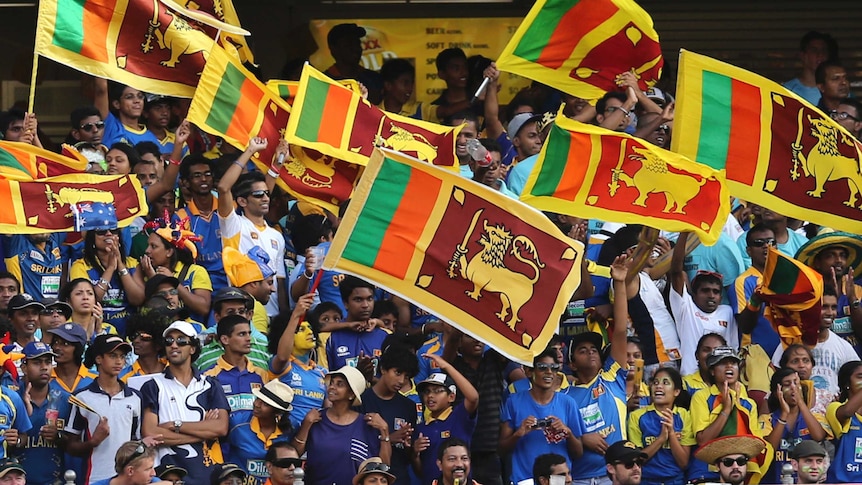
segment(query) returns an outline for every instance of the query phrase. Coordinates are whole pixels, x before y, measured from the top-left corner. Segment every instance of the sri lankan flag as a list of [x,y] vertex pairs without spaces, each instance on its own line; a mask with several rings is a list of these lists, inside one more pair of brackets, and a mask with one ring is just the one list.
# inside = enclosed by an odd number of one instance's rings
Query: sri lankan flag
[[783,254],[775,248],[770,248],[765,265],[762,281],[760,297],[770,308],[771,312],[766,312],[774,328],[779,335],[785,347],[791,344],[801,342],[811,346],[816,345],[820,327],[820,314],[822,305],[823,285],[823,278],[820,273],[800,262]]
[[73,215],[72,207],[79,203],[94,202],[113,204],[119,226],[128,225],[134,218],[147,212],[146,196],[135,175],[109,176],[85,174],[74,174],[29,181],[16,181],[0,177],[0,199],[11,206],[0,212],[0,232],[5,233],[25,234],[47,232],[73,232],[75,219]]
[[660,78],[663,61],[658,35],[648,14],[632,0],[537,0],[497,60],[499,70],[515,73],[585,99],[597,99],[606,92],[617,89],[616,79],[622,72],[633,71],[638,75],[640,88],[645,90]]
[[349,273],[369,280],[437,315],[518,362],[530,363],[533,357],[544,350],[559,323],[559,318],[579,283],[583,245],[565,236],[543,214],[482,185],[471,182],[454,173],[389,150],[378,150],[374,153],[358,186],[324,263],[324,267]]
[[729,211],[729,197],[722,172],[693,162],[681,156],[629,135],[578,122],[559,116],[552,127],[521,195],[521,200],[541,210],[603,220],[642,224],[669,231],[694,231],[707,246],[713,244],[719,236]]
[[455,153],[455,140],[461,127],[448,127],[385,112],[371,104],[358,93],[329,78],[309,65],[303,68],[299,89],[296,95],[286,135],[288,141],[349,162],[365,165],[372,154],[375,146],[389,148],[415,157],[429,163],[454,169],[458,163]]
[[[241,26],[238,16],[231,0],[177,0],[181,7],[202,12],[228,25],[237,27]],[[236,29],[225,29],[221,28],[221,38],[225,40],[235,47],[242,62],[246,62],[254,64],[254,55],[245,38],[249,32],[240,32]],[[175,0],[159,0],[169,4]],[[214,37],[215,33],[207,31]]]
[[725,169],[730,193],[739,198],[767,207],[787,216],[858,234],[862,232],[862,175],[860,168],[862,145],[830,117],[775,82],[731,65],[695,53],[681,51],[672,151],[718,170]]
[[148,92],[184,97],[191,97],[206,62],[205,56],[212,48],[214,41],[200,24],[186,19],[168,8],[159,0],[42,0],[39,6],[35,53],[95,76],[111,79]]
[[[26,143],[7,141],[0,141],[0,177],[11,180],[31,180],[67,174],[80,173],[86,171],[88,161],[78,154],[78,158],[72,158],[42,149]],[[74,149],[64,144],[64,151]]]
[[[299,89],[300,81],[280,80],[267,80],[266,86],[274,92],[285,101],[292,106],[295,98]],[[350,80],[341,80],[337,82],[357,93],[361,92],[357,81],[348,79]]]

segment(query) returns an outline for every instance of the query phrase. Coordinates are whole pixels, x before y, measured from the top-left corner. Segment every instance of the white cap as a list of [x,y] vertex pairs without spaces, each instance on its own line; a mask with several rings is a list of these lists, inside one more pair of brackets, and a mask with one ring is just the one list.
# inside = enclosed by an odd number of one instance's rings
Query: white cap
[[194,328],[189,322],[183,321],[174,321],[171,325],[167,327],[163,333],[163,337],[165,337],[173,330],[177,330],[189,337],[196,337],[197,333]]

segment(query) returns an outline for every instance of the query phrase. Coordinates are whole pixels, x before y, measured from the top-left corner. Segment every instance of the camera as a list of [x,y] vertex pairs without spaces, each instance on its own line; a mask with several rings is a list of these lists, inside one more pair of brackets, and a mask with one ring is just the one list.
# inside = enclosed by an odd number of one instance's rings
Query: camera
[[552,422],[552,418],[541,418],[543,419],[538,419],[536,423],[532,428],[536,429],[541,428],[545,428],[551,426]]

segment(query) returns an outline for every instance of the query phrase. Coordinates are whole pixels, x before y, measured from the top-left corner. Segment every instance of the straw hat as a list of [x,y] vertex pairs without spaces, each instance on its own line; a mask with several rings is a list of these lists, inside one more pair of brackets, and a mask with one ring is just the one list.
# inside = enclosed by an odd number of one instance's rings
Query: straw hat
[[749,458],[757,457],[766,446],[765,441],[761,438],[751,435],[737,435],[720,437],[710,441],[699,448],[695,453],[695,458],[710,464],[714,464],[723,457],[735,454],[742,454]]
[[391,484],[397,479],[389,470],[390,470],[389,466],[382,462],[381,458],[377,457],[372,457],[367,459],[360,464],[358,473],[353,477],[352,482],[353,485],[357,485],[368,475],[375,473],[379,473],[388,477],[388,483]]
[[848,253],[847,260],[848,267],[852,267],[857,277],[862,266],[862,238],[846,232],[832,231],[819,234],[800,247],[795,255],[795,259],[812,268],[817,255],[823,250],[830,246],[838,246],[846,249]]
[[252,394],[269,405],[283,411],[288,412],[292,410],[292,401],[294,397],[294,391],[291,387],[277,379],[274,379],[262,387],[258,388],[252,389]]
[[352,392],[356,396],[351,406],[359,406],[362,404],[361,395],[366,389],[366,381],[362,373],[357,368],[346,365],[335,371],[332,371],[326,375],[325,380],[327,386],[334,375],[341,375],[347,380]]

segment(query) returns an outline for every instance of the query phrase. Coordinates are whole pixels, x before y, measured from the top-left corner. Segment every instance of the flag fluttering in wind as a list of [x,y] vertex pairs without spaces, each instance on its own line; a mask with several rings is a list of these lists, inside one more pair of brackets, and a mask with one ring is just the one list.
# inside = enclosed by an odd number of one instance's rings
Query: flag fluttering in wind
[[12,180],[31,180],[68,174],[81,173],[87,169],[88,161],[75,150],[67,145],[63,145],[64,153],[75,154],[75,158],[58,154],[26,143],[7,141],[0,141],[0,177]]
[[632,0],[537,0],[497,60],[497,66],[500,70],[517,74],[585,99],[597,99],[606,92],[617,89],[616,79],[622,72],[633,71],[638,78],[640,90],[645,90],[657,82],[661,74],[663,59],[658,36],[649,15]]
[[367,279],[423,308],[430,309],[451,324],[472,335],[514,360],[525,363],[544,350],[559,323],[559,317],[579,284],[583,245],[567,237],[541,213],[486,187],[465,179],[454,173],[392,151],[377,149],[366,168],[324,262],[324,266]]
[[829,116],[777,83],[745,70],[692,52],[681,51],[672,150],[692,160],[726,172],[728,186],[731,195],[769,208],[783,215],[858,234],[862,231],[862,144]]
[[782,253],[775,248],[770,248],[765,265],[759,297],[768,305],[771,312],[765,312],[785,346],[802,342],[810,346],[816,345],[820,328],[823,290],[823,278],[817,271]]

